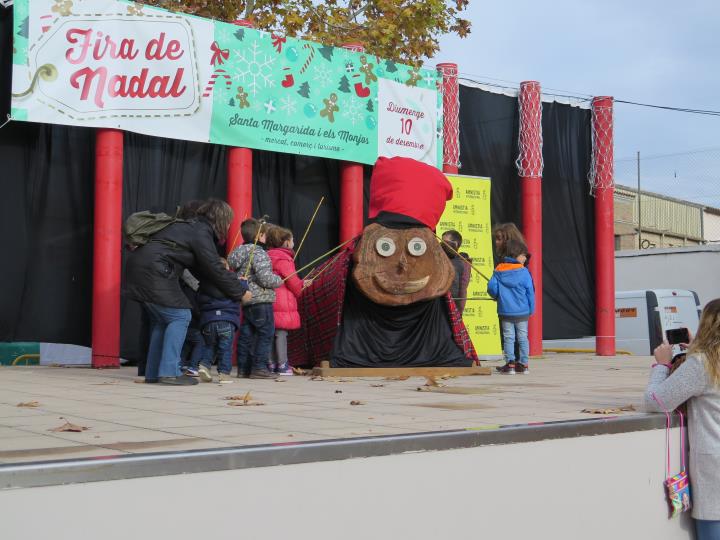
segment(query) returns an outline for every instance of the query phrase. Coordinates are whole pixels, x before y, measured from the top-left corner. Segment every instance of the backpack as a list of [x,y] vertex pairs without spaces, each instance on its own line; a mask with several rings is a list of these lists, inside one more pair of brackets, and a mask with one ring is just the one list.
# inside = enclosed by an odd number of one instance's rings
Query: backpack
[[123,235],[125,244],[131,251],[144,245],[150,240],[153,235],[174,223],[187,221],[161,213],[153,213],[149,211],[141,211],[132,214],[127,218],[123,226]]

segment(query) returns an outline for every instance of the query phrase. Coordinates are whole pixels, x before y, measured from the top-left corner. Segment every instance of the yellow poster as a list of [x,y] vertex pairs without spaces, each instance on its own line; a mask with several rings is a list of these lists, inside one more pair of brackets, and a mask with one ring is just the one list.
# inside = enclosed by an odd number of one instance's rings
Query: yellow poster
[[[454,193],[453,199],[448,203],[437,229],[438,236],[448,230],[456,230],[461,234],[463,241],[460,253],[468,253],[474,267],[480,270],[489,280],[494,269],[493,264],[492,238],[490,214],[490,203],[491,183],[489,178],[454,175],[446,175],[453,187]],[[502,356],[501,333],[497,313],[496,304],[487,293],[487,280],[472,269],[463,318],[479,358]]]

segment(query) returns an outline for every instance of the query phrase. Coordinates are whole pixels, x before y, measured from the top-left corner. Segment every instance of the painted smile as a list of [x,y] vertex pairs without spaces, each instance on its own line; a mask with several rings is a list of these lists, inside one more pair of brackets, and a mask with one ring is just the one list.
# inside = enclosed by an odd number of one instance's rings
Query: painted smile
[[417,280],[394,280],[387,277],[386,274],[375,274],[374,278],[380,288],[389,293],[394,295],[411,294],[419,291],[427,285],[430,277],[429,275]]

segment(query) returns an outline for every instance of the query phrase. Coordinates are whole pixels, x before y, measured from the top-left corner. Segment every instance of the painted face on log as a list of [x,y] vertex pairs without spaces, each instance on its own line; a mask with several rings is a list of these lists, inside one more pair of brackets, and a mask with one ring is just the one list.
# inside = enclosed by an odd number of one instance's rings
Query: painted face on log
[[352,276],[359,289],[372,301],[385,305],[405,305],[442,296],[448,291],[452,283],[454,270],[451,264],[434,235],[428,228],[390,229],[378,224],[370,224],[364,231],[354,255],[354,267]]

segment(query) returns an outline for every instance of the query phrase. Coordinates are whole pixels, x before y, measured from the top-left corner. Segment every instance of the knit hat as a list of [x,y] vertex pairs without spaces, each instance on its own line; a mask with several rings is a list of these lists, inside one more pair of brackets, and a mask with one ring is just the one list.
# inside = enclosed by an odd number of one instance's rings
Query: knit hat
[[434,167],[410,158],[398,157],[381,157],[376,161],[371,178],[370,191],[369,218],[374,219],[383,214],[407,216],[434,231],[443,213],[447,202],[454,196],[452,186],[443,173]]

